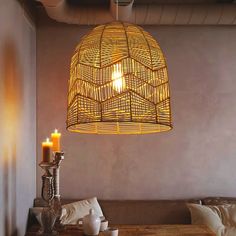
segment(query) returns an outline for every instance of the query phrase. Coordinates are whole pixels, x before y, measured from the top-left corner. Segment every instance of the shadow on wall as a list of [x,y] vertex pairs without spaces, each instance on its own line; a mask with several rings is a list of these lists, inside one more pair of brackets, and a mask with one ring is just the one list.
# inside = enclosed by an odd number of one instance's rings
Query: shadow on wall
[[18,55],[14,42],[8,39],[3,46],[0,52],[2,52],[3,72],[3,115],[3,150],[3,194],[2,198],[3,200],[3,209],[1,209],[4,214],[4,232],[3,230],[5,236],[13,235],[17,235],[16,219],[17,201],[16,185],[18,180],[17,179],[17,155],[16,155],[20,140],[19,139],[21,115],[23,94],[22,93],[23,89],[22,82],[22,72]]

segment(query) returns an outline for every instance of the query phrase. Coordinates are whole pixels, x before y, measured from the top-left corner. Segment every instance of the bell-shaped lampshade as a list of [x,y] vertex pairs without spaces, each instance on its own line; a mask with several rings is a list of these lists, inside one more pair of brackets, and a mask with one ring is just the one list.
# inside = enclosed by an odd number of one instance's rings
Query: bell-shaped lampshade
[[99,26],[83,37],[77,46],[71,61],[68,100],[67,130],[84,133],[109,134],[140,134],[166,131],[172,128],[171,120],[170,101],[168,78],[166,64],[163,54],[158,44],[154,38],[140,27],[127,23],[117,22],[113,22],[108,24]]

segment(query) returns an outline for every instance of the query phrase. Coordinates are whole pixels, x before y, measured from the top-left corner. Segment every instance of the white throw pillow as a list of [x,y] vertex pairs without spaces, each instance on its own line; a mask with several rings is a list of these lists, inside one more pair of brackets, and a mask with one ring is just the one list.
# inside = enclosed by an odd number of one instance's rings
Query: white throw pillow
[[[86,215],[89,214],[89,209],[94,209],[95,214],[96,214],[101,217],[103,216],[103,213],[99,204],[96,197],[93,198],[79,201],[68,204],[62,206],[62,210],[61,223],[64,224],[77,224],[78,219],[82,218]],[[35,208],[30,208],[30,213],[35,215],[36,218],[39,224],[42,226],[41,218],[42,210],[43,212],[43,207],[33,207]]]
[[236,205],[234,204],[227,204],[214,206],[194,204],[187,204],[188,207],[191,213],[192,224],[198,224],[206,225],[218,236],[235,236],[236,234]]
[[93,198],[79,201],[68,204],[62,206],[62,212],[61,223],[64,224],[77,224],[77,221],[81,218],[88,214],[90,209],[94,209],[95,214],[98,216],[102,217],[103,215],[103,213],[99,204],[96,197]]

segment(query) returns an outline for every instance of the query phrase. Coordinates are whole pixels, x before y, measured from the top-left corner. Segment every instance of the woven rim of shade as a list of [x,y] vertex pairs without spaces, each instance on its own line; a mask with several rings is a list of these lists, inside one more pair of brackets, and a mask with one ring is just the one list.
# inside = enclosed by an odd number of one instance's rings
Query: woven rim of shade
[[[169,87],[166,63],[162,51],[154,38],[140,27],[127,23],[113,22],[106,25],[101,25],[95,28],[89,33],[83,37],[77,46],[71,61],[68,100],[67,123],[67,129],[71,131],[85,133],[110,134],[139,134],[161,132],[172,129],[171,117]],[[122,70],[122,88],[116,89],[112,78],[114,70],[118,65]]]

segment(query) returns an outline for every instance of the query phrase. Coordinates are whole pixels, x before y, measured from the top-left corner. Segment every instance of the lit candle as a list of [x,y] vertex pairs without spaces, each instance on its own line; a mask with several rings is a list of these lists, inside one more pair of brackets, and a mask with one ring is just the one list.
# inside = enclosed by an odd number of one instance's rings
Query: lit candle
[[54,152],[60,152],[60,142],[61,134],[60,132],[59,134],[57,129],[55,129],[54,133],[51,134],[51,139],[53,144],[52,149]]
[[45,142],[42,142],[42,154],[43,152],[42,161],[45,162],[50,162],[51,152],[52,144],[53,146],[52,142],[49,141],[49,138],[47,138]]

